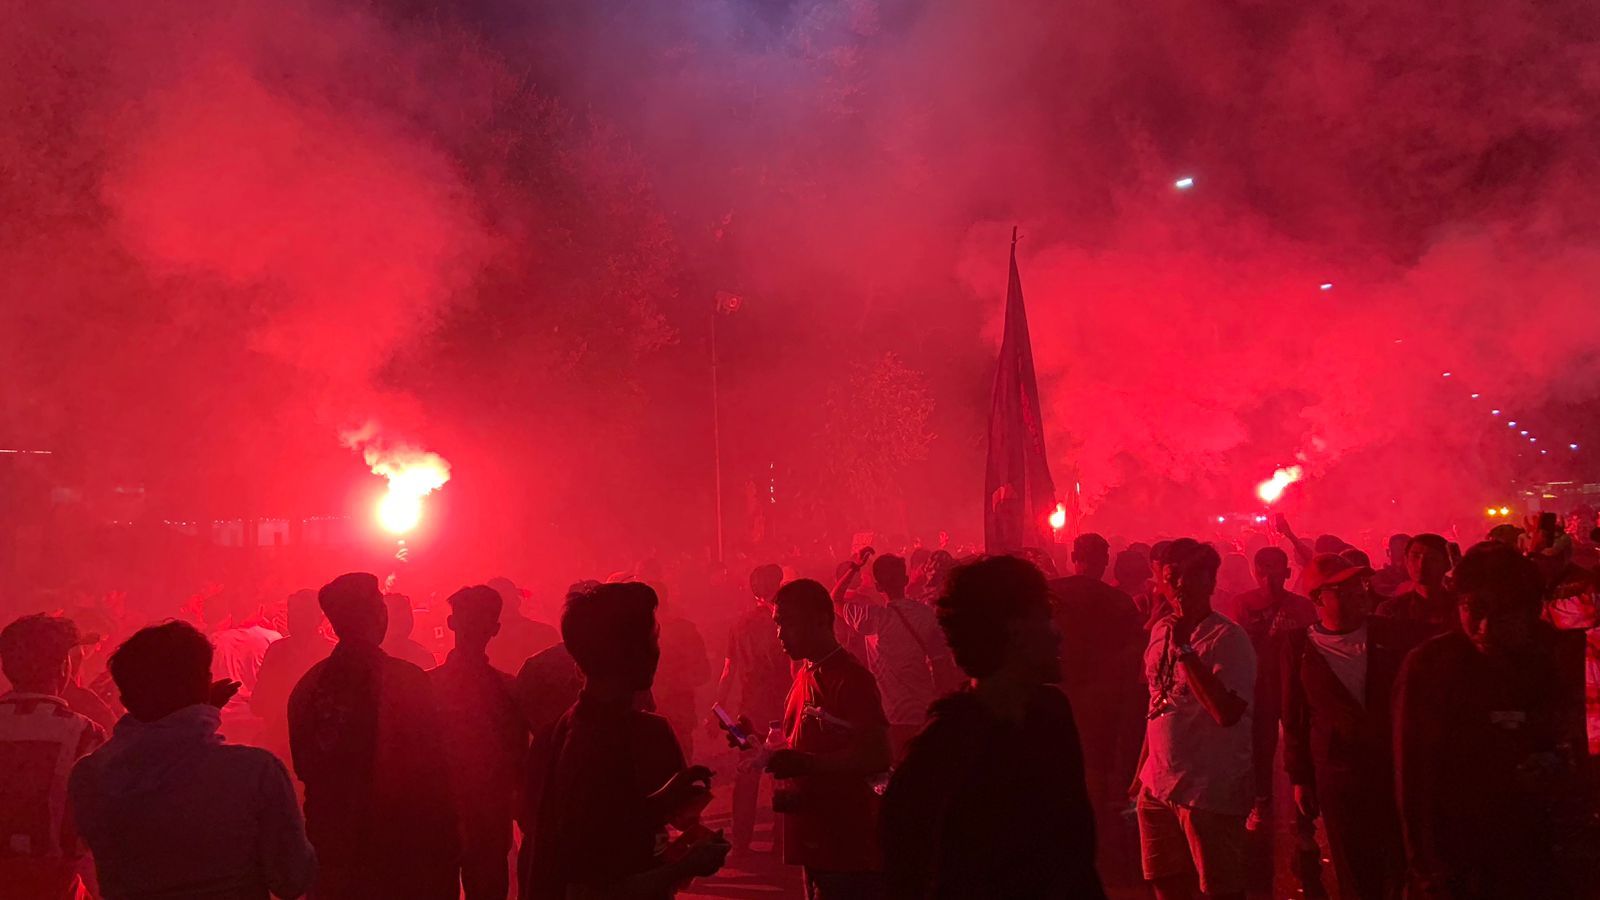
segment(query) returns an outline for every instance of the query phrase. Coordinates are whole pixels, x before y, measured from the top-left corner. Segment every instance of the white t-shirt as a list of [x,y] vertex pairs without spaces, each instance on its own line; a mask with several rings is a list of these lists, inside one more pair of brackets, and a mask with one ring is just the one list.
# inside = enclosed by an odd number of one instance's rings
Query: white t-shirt
[[881,606],[850,602],[842,605],[842,617],[849,627],[866,639],[867,665],[878,682],[884,708],[890,723],[896,725],[922,725],[926,720],[928,707],[938,696],[935,667],[951,654],[932,608],[915,601],[900,600]]
[[1364,622],[1359,628],[1344,634],[1335,634],[1324,632],[1319,624],[1308,627],[1308,637],[1336,675],[1358,704],[1364,705],[1368,658],[1367,654],[1368,626]]
[[[1169,696],[1174,710],[1147,722],[1147,755],[1139,777],[1152,796],[1167,803],[1228,815],[1246,816],[1252,807],[1252,709],[1248,708],[1239,721],[1228,727],[1220,726],[1204,708],[1189,685],[1184,667],[1176,662],[1178,648],[1169,638],[1174,618],[1168,615],[1153,626],[1144,659],[1145,674],[1152,698],[1162,691],[1163,672],[1171,672]],[[1228,690],[1248,703],[1253,700],[1256,676],[1256,655],[1246,631],[1231,620],[1215,611],[1197,625],[1190,641],[1200,658]]]

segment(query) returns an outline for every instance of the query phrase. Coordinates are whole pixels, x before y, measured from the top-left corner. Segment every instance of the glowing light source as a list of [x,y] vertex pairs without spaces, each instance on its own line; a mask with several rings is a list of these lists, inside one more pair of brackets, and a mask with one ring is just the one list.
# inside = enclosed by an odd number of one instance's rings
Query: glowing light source
[[1327,291],[1331,291],[1334,287],[1333,283],[1322,283],[1320,286],[1320,290],[1325,292]]
[[1501,409],[1492,409],[1491,414],[1498,417],[1501,413]]
[[1479,393],[1473,393],[1470,395],[1471,399],[1478,399],[1480,395]]
[[1218,516],[1216,521],[1220,524],[1223,524],[1227,521],[1225,516]]
[[1195,183],[1195,179],[1189,175],[1176,180],[1174,183],[1174,188],[1181,190],[1187,190],[1193,187]]
[[1579,445],[1576,443],[1569,443],[1569,449],[1575,451],[1579,449]]
[[1495,507],[1491,507],[1486,509],[1486,515],[1489,517],[1494,517],[1498,515],[1498,511]]
[[1517,423],[1514,419],[1507,422],[1507,427],[1514,428],[1516,427]]
[[1447,378],[1451,377],[1452,373],[1448,371],[1442,373],[1442,377]]
[[1286,468],[1278,468],[1269,479],[1260,483],[1257,487],[1257,495],[1264,503],[1271,504],[1279,500],[1289,485],[1302,479],[1303,473],[1302,467],[1297,465]]
[[1503,506],[1499,508],[1499,515],[1503,517],[1511,515],[1511,511],[1507,506]]
[[423,498],[444,485],[450,479],[450,465],[438,454],[406,447],[384,449],[368,446],[363,454],[373,473],[384,476],[388,482],[387,491],[378,503],[375,513],[378,524],[386,531],[398,535],[408,533],[419,525],[423,514]]
[[1065,527],[1067,520],[1067,514],[1063,504],[1058,503],[1053,511],[1049,514],[1048,521],[1051,528],[1055,530],[1060,530]]
[[1527,436],[1528,435],[1528,431],[1526,430],[1522,430],[1518,433],[1523,436]]

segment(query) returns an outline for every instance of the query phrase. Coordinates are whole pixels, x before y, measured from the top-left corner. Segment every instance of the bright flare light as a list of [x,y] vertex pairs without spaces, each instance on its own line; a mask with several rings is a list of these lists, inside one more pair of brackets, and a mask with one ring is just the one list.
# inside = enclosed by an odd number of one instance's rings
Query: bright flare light
[[1195,183],[1194,177],[1184,177],[1174,181],[1174,187],[1180,190],[1187,190],[1193,187]]
[[1064,528],[1067,522],[1067,514],[1063,504],[1058,503],[1054,510],[1049,514],[1048,523],[1052,529],[1057,530]]
[[408,533],[420,523],[423,511],[423,498],[444,485],[450,478],[450,465],[437,454],[404,447],[382,451],[369,447],[363,453],[373,473],[384,476],[388,481],[387,492],[377,505],[376,516],[379,525],[388,532],[398,535]]
[[1303,473],[1302,467],[1297,465],[1286,468],[1278,468],[1269,479],[1260,483],[1257,488],[1257,495],[1264,503],[1271,504],[1281,498],[1284,492],[1289,485],[1302,479]]

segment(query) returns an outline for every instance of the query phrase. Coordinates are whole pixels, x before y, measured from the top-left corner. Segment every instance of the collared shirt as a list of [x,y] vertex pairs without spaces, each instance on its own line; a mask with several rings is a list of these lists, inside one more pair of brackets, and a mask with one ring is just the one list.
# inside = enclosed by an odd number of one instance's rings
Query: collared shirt
[[1220,726],[1200,702],[1189,684],[1185,667],[1177,662],[1179,648],[1171,639],[1174,616],[1165,617],[1153,627],[1144,658],[1145,675],[1153,699],[1165,692],[1173,709],[1147,722],[1147,756],[1139,777],[1148,790],[1163,802],[1229,815],[1246,815],[1252,806],[1252,710],[1256,676],[1256,656],[1248,636],[1240,626],[1214,611],[1197,625],[1189,641],[1203,665],[1211,670],[1227,690],[1250,704],[1239,721],[1229,726]]
[[57,696],[13,691],[0,697],[0,884],[14,885],[22,896],[63,897],[76,880],[75,861],[83,852],[67,809],[67,778],[76,761],[105,742],[105,731],[88,719],[71,711],[65,701]]
[[934,611],[926,605],[902,598],[881,606],[846,602],[841,608],[843,621],[853,630],[866,638],[867,663],[878,684],[889,723],[896,725],[920,725],[926,720],[928,709],[939,693],[935,673],[948,680],[955,666],[943,634],[937,623]]
[[283,897],[300,896],[309,886],[316,867],[287,770],[275,756],[259,748],[226,744],[220,734],[221,712],[204,703],[177,710],[154,723],[123,716],[106,745],[83,759],[72,772],[69,788],[72,808],[85,841],[92,852],[104,896],[115,898],[202,896],[211,900],[266,900],[269,891]]
[[[800,797],[797,812],[785,816],[784,857],[787,864],[803,865],[830,872],[876,871],[881,868],[877,823],[879,801],[868,775],[809,775],[792,779]],[[801,666],[789,694],[782,726],[790,747],[801,752],[827,754],[848,749],[856,731],[888,727],[878,689],[871,673],[842,647],[826,658]]]

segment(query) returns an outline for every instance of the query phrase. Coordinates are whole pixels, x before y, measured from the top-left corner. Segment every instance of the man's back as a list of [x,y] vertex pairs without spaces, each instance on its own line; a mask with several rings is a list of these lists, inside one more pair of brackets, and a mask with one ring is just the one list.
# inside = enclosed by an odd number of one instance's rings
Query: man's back
[[868,666],[878,683],[886,713],[892,725],[919,725],[925,721],[928,708],[937,697],[941,688],[955,688],[951,681],[959,677],[932,608],[917,602],[901,599],[882,606],[846,602],[842,610],[842,617],[849,627],[866,638]]
[[257,685],[259,671],[269,646],[284,637],[281,633],[259,624],[254,624],[247,627],[225,629],[212,636],[215,653],[213,660],[213,674],[216,678],[234,680],[242,684],[236,700],[242,705],[248,702]]
[[440,722],[446,734],[445,747],[459,810],[509,822],[527,749],[527,729],[512,696],[513,677],[491,667],[486,658],[463,658],[458,649],[448,656],[445,663],[427,673],[438,701]]
[[491,665],[503,672],[517,672],[528,659],[560,642],[560,633],[551,625],[527,618],[508,607],[503,614],[500,633],[489,643],[488,652]]
[[[325,870],[379,870],[402,883],[409,873],[433,875],[455,863],[458,847],[437,714],[427,676],[418,667],[387,656],[375,645],[342,641],[327,659],[313,666],[291,694],[289,710],[291,748],[296,773],[305,786],[307,829]],[[429,896],[430,882],[417,896]]]
[[19,897],[63,897],[76,878],[75,867],[81,848],[66,812],[68,775],[76,760],[105,742],[104,730],[85,717],[71,712],[64,701],[52,695],[14,692],[0,697],[0,884],[10,885]]
[[94,856],[102,891],[106,897],[194,897],[209,900],[265,900],[269,890],[281,897],[298,897],[310,885],[316,862],[306,839],[287,770],[272,754],[258,748],[225,744],[217,731],[221,713],[207,705],[194,705],[150,723],[124,716],[107,745],[82,760],[70,776],[71,805],[80,830]]
[[742,712],[758,723],[775,719],[781,714],[786,693],[792,681],[790,662],[778,640],[776,627],[769,608],[758,605],[745,611],[735,622],[730,637],[728,658],[733,661],[735,674],[739,681]]

